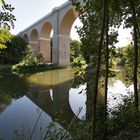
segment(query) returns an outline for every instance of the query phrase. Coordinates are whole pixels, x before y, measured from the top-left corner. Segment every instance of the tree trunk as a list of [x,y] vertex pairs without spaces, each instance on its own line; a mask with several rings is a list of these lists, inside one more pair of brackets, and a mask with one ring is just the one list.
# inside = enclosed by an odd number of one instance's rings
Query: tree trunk
[[105,31],[106,41],[106,47],[105,45],[106,49],[106,65],[105,80],[105,102],[104,117],[105,128],[105,132],[104,139],[108,138],[107,137],[107,102],[108,88],[108,76],[109,70],[108,72],[109,62],[109,55],[108,42],[108,38],[109,24],[109,2],[110,1],[106,0],[106,27]]
[[136,19],[135,4],[132,0],[130,2],[130,4],[132,12],[132,17],[133,21],[132,19],[133,28],[134,40],[134,73],[133,77],[134,87],[134,95],[135,101],[135,105],[138,109],[138,94],[137,81],[137,77],[138,63],[138,35],[137,24],[138,26]]
[[99,75],[100,71],[101,59],[101,51],[102,49],[104,36],[105,28],[106,12],[106,0],[103,0],[103,12],[102,21],[101,34],[99,44],[99,48],[98,52],[99,50],[98,54],[97,67],[95,77],[95,83],[94,90],[93,95],[94,93],[93,98],[93,109],[92,113],[93,111],[92,118],[92,134],[91,139],[94,140],[95,140],[95,135],[96,125],[95,121],[96,123],[96,111],[97,99],[98,91]]

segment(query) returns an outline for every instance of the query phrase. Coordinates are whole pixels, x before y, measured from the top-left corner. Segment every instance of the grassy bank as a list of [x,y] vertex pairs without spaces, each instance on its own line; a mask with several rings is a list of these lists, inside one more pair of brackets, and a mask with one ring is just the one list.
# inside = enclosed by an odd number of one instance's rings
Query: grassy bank
[[57,65],[49,64],[50,65],[46,64],[45,65],[33,66],[21,66],[15,67],[15,65],[0,65],[0,75],[7,74],[16,74],[14,73],[18,74],[22,74],[35,73],[44,71],[57,69],[61,69],[63,67],[58,67]]

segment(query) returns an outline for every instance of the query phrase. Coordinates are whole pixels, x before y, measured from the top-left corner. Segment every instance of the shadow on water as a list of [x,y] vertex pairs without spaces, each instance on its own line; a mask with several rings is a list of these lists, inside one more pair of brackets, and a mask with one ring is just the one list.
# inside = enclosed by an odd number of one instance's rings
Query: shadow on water
[[[71,121],[74,116],[75,118],[75,115],[71,108],[69,100],[70,80],[65,82],[54,86],[51,86],[51,88],[47,88],[43,86],[42,87],[40,86],[35,85],[31,87],[30,88],[30,92],[27,92],[29,93],[25,95],[30,99],[38,106],[50,116],[51,116],[53,121],[55,121],[56,118],[60,120],[60,122],[64,120],[65,120],[68,125]],[[80,120],[77,116],[75,122],[80,121]]]
[[0,78],[0,112],[2,112],[7,106],[11,104],[12,100],[15,100],[23,96],[24,96],[24,95],[28,90],[28,86],[26,82],[22,79],[15,75],[6,75],[8,76],[4,76]]
[[[77,116],[76,118],[76,113],[72,109],[70,102],[70,96],[69,92],[70,88],[70,79],[72,79],[71,72],[66,70],[59,70],[55,71],[47,72],[35,74],[21,78],[14,75],[7,76],[0,78],[0,113],[0,137],[6,140],[15,138],[30,139],[39,139],[43,138],[47,130],[48,125],[56,119],[59,120],[59,124],[55,124],[56,128],[61,128],[66,129],[71,120],[75,117],[75,123],[81,121]],[[65,124],[64,122],[65,119]]]
[[[49,124],[53,122],[57,119],[58,121],[54,125],[56,129],[67,129],[68,124],[70,124],[71,120],[75,117],[75,123],[85,120],[87,116],[91,116],[90,114],[91,112],[90,103],[88,103],[91,99],[86,90],[87,84],[81,85],[80,84],[79,88],[71,88],[71,81],[74,77],[73,72],[67,69],[62,69],[60,70],[56,70],[39,73],[30,75],[20,78],[14,75],[4,76],[0,77],[0,139],[8,140],[15,139],[22,139],[26,140],[30,139],[34,140],[43,139],[48,129]],[[120,81],[120,77],[113,77],[115,78],[110,78],[109,82],[108,93],[109,106],[112,108],[116,104],[117,100],[120,101],[119,95],[123,92],[127,93],[126,88],[126,84]],[[103,111],[104,105],[104,92],[101,87],[99,91],[98,102],[98,108],[99,112],[104,112]],[[83,108],[79,116],[76,116],[79,107]],[[50,131],[55,132],[54,126]],[[99,120],[101,115],[99,113],[98,118]],[[82,117],[86,117],[83,119]]]
[[[49,71],[45,73],[39,73],[28,77],[27,79],[28,83],[29,81],[30,91],[26,94],[28,98],[29,98],[36,104],[40,107],[51,116],[54,121],[55,119],[55,118],[59,116],[59,112],[61,112],[61,117],[63,117],[59,120],[64,120],[69,124],[72,119],[75,115],[72,110],[70,105],[69,98],[69,91],[71,87],[70,84],[70,80],[72,79],[73,75],[70,70],[66,69],[61,69],[63,70],[57,70]],[[77,122],[79,120],[81,120],[77,118]]]

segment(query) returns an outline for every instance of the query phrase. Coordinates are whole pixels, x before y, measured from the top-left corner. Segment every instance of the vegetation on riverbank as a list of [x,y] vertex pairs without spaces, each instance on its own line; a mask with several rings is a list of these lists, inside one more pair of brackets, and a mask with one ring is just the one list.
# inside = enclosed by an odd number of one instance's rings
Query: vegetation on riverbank
[[[94,0],[96,1],[87,0],[83,9],[78,1],[74,1],[73,4],[79,12],[79,17],[83,24],[82,27],[77,28],[81,39],[81,44],[76,49],[72,48],[72,54],[71,61],[73,61],[73,66],[84,68],[79,70],[75,75],[80,79],[75,79],[78,84],[87,82],[87,88],[86,90],[87,94],[87,101],[86,103],[87,107],[86,120],[85,122],[75,126],[75,129],[72,135],[74,139],[80,140],[85,139],[99,140],[108,139],[118,140],[131,139],[135,140],[140,138],[140,133],[139,135],[140,127],[139,94],[140,92],[138,86],[138,72],[140,71],[139,48],[140,40],[139,36],[140,20],[139,18],[140,14],[140,0],[129,1],[123,0],[113,1],[104,0],[100,1]],[[30,73],[41,71],[48,69],[52,69],[57,68],[53,65],[46,65],[41,55],[42,54],[32,54],[32,52],[26,52],[27,48],[27,42],[23,38],[15,36],[8,35],[9,33],[1,31],[0,42],[0,62],[3,64],[16,64],[13,66],[9,65],[1,67],[1,72],[5,72],[10,73],[10,72],[19,73]],[[115,27],[119,28],[122,23],[124,28],[132,28],[132,44],[130,44],[129,48],[124,51],[124,55],[121,59],[121,63],[118,63],[118,65],[123,64],[127,68],[127,72],[125,74],[126,80],[130,80],[133,81],[134,87],[134,96],[131,98],[125,97],[123,104],[120,105],[113,111],[108,110],[108,99],[107,101],[108,93],[108,79],[111,74],[109,70],[113,66],[116,55],[114,52],[115,44],[117,41],[118,32]],[[98,106],[98,99],[99,93],[101,88],[103,88],[104,106]],[[79,56],[79,49],[80,48],[81,53]],[[6,34],[8,38],[4,36]],[[74,128],[72,128],[71,131],[72,132]],[[99,114],[103,114],[102,116]]]

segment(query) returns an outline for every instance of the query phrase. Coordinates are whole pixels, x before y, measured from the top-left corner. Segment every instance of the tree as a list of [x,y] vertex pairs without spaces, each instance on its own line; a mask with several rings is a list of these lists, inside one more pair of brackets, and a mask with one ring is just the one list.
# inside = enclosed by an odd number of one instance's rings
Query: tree
[[1,27],[5,27],[9,29],[10,29],[10,27],[14,28],[14,21],[16,20],[14,15],[12,13],[14,9],[10,4],[6,4],[4,0],[2,0],[0,1],[2,5],[1,4],[0,15],[0,29]]
[[107,108],[107,104],[108,90],[108,82],[109,68],[109,46],[108,48],[109,42],[109,35],[108,37],[109,33],[109,0],[105,0],[104,4],[106,5],[104,5],[106,8],[105,23],[106,27],[105,25],[105,38],[106,38],[105,40],[106,44],[105,42],[106,56],[106,66],[105,71],[106,69],[105,76],[105,101],[104,105],[105,103],[104,116],[105,130],[104,140],[105,139],[107,138],[107,113],[108,115]]
[[0,30],[0,49],[8,48],[5,46],[5,42],[10,40],[12,36],[11,33],[6,29],[4,28]]
[[[138,40],[139,26],[140,20],[139,22],[140,10],[140,0],[136,1],[118,0],[110,0],[112,1],[104,0],[83,0],[84,4],[85,5],[81,6],[79,1],[77,0],[73,0],[74,5],[78,11],[80,16],[79,17],[79,18],[83,24],[83,27],[81,27],[77,28],[79,33],[82,44],[81,49],[84,53],[84,55],[83,55],[86,60],[86,62],[91,64],[90,59],[92,55],[93,59],[93,61],[91,67],[89,79],[87,79],[87,83],[89,83],[87,86],[87,92],[89,92],[89,94],[92,94],[92,98],[93,102],[92,101],[93,109],[92,113],[93,119],[92,123],[93,122],[92,126],[93,130],[92,135],[93,135],[92,139],[94,139],[95,133],[95,128],[96,108],[97,100],[99,84],[99,78],[102,74],[104,77],[104,73],[101,73],[102,69],[106,71],[104,84],[105,86],[105,121],[106,123],[107,107],[107,94],[108,74],[108,70],[109,66],[108,64],[109,54],[111,49],[108,49],[108,45],[114,47],[114,43],[118,42],[117,41],[116,38],[118,34],[116,30],[118,30],[115,28],[119,28],[123,23],[124,28],[132,28],[133,26],[134,51],[134,57],[135,55],[134,64],[134,79],[133,77],[134,83],[134,88],[135,92],[134,94],[136,106],[138,107],[137,81],[138,56]],[[106,64],[105,70],[103,67]],[[108,16],[108,11],[109,13],[109,19]]]
[[27,44],[26,40],[23,40],[25,39],[19,36],[12,36],[7,42],[6,40],[4,44],[7,48],[1,51],[0,57],[1,63],[8,64],[8,63],[13,64],[17,63],[22,60],[23,56],[25,56],[27,48]]
[[137,19],[136,14],[137,16],[136,10],[136,6],[137,2],[134,1],[134,2],[130,0],[130,6],[132,17],[133,34],[134,36],[134,58],[135,56],[134,63],[134,74],[133,78],[134,84],[134,93],[135,101],[135,105],[138,109],[138,95],[137,82],[138,84],[137,79],[138,65],[138,29],[139,31],[138,26]]
[[119,4],[118,4],[119,6],[118,7],[120,8],[119,12],[116,13],[119,15],[120,15],[121,19],[124,23],[124,28],[130,28],[134,29],[132,31],[133,38],[134,50],[134,65],[133,76],[134,90],[134,94],[135,104],[138,109],[138,97],[137,80],[138,64],[138,41],[139,31],[139,27],[140,19],[139,21],[140,11],[139,13],[140,9],[140,0],[136,0],[130,1],[132,0],[126,1],[128,0],[122,0],[124,1],[119,0]]
[[[104,1],[97,1],[95,0],[94,2],[92,1],[86,1],[86,6],[82,9],[83,11],[78,10],[81,12],[80,18],[83,24],[83,27],[78,31],[80,35],[82,44],[84,45],[86,49],[84,49],[85,53],[85,59],[86,59],[88,63],[91,56],[95,57],[94,58],[94,64],[91,69],[92,69],[93,73],[92,75],[92,79],[89,79],[93,82],[87,82],[91,84],[93,84],[89,86],[89,94],[92,94],[92,103],[93,107],[92,112],[92,138],[90,139],[95,139],[95,131],[96,113],[97,97],[98,95],[99,81],[101,66],[103,63],[105,54],[103,54],[104,52],[103,48],[104,42],[105,28],[107,27],[106,33],[107,41],[106,43],[108,49],[108,47],[108,19],[106,18],[107,16],[107,9],[106,9],[108,4],[106,0]],[[80,9],[80,5],[78,1],[76,4],[77,8]],[[107,60],[108,58],[108,54],[107,55]],[[108,52],[108,50],[107,48],[107,54]],[[107,64],[107,68],[108,70],[108,66]],[[107,77],[108,79],[108,75],[107,73]],[[106,78],[106,82],[107,84],[107,80]],[[78,4],[79,6],[79,7],[77,6]],[[108,64],[108,59],[107,62]]]
[[70,59],[72,63],[73,59],[78,57],[81,53],[80,49],[81,45],[81,43],[79,41],[75,40],[71,40],[70,43]]
[[124,28],[132,28],[133,41],[134,47],[134,64],[133,77],[134,89],[134,93],[135,105],[138,109],[138,95],[137,82],[138,76],[137,78],[138,68],[138,46],[139,42],[138,38],[139,34],[139,26],[140,20],[139,18],[140,14],[139,10],[140,12],[140,0],[136,0],[130,1],[132,0],[126,1],[128,0],[122,0],[124,1],[120,1],[120,5],[122,13],[120,14],[122,14],[122,18],[124,22]]

